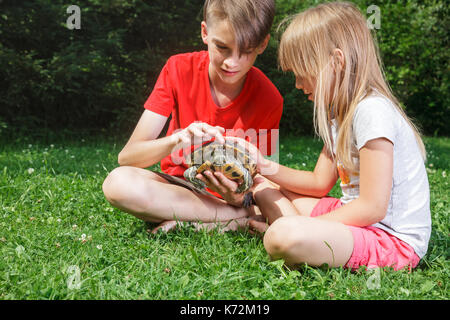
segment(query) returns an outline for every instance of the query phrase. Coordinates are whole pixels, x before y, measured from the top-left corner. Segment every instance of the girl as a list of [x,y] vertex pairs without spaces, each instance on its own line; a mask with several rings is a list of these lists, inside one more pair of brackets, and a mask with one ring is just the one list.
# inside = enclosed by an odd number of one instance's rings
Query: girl
[[[278,58],[283,71],[292,71],[296,78],[296,87],[303,90],[314,103],[314,117],[316,130],[325,143],[313,172],[295,170],[279,165],[278,171],[256,187],[254,196],[258,206],[270,226],[257,220],[250,221],[250,227],[264,233],[264,246],[273,259],[284,259],[288,266],[306,263],[317,267],[325,263],[331,266],[343,266],[354,269],[364,265],[369,268],[389,266],[397,270],[407,266],[414,268],[426,253],[431,230],[428,181],[424,164],[425,148],[418,131],[402,110],[385,80],[376,46],[363,16],[353,4],[341,2],[322,4],[296,15],[282,36]],[[268,167],[278,165],[263,158],[253,146],[240,140],[258,157],[258,166],[263,177]],[[335,184],[339,176],[343,195],[339,200],[326,196]]]

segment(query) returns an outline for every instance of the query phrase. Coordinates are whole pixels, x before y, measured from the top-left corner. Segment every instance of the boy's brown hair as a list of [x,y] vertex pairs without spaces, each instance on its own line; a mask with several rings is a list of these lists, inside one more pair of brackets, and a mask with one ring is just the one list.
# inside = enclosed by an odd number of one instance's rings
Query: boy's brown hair
[[272,25],[275,13],[275,0],[205,0],[203,11],[203,18],[206,23],[212,24],[216,19],[223,20],[227,20],[234,32],[239,50],[241,54],[246,51],[258,47],[269,33]]

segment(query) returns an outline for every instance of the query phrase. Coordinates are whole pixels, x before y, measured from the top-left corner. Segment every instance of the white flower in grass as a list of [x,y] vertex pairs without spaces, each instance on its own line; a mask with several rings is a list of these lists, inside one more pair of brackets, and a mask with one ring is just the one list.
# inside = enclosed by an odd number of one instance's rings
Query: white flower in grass
[[447,177],[446,171],[443,171],[442,173],[442,177],[445,177],[443,178]]
[[88,242],[86,241],[90,241],[92,240],[92,236],[90,235],[87,236],[86,234],[82,234],[80,238],[78,240],[82,242],[83,243]]
[[98,245],[95,247],[99,250],[102,250],[102,245]]
[[301,163],[303,164],[301,165],[305,167],[306,165],[306,163]]
[[291,153],[289,153],[285,156],[289,159],[292,159],[293,158],[293,154]]
[[28,168],[27,172],[30,174],[31,174],[35,171],[34,168]]

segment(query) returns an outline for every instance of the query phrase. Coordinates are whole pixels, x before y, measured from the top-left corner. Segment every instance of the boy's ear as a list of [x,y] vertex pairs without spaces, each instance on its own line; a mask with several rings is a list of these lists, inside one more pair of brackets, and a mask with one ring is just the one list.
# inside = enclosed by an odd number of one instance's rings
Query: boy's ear
[[268,34],[263,41],[258,47],[257,49],[257,53],[258,55],[263,53],[267,47],[270,39],[270,34]]
[[201,36],[204,44],[208,45],[208,37],[207,26],[205,21],[202,21],[201,24]]

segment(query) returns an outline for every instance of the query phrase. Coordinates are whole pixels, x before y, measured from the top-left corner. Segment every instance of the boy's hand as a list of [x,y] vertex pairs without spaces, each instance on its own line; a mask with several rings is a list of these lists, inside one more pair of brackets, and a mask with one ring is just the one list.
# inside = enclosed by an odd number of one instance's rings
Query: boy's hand
[[246,193],[252,191],[261,181],[255,179],[253,185],[247,192],[243,193],[235,193],[239,183],[229,179],[224,175],[220,172],[213,172],[206,170],[201,174],[197,174],[196,178],[203,181],[207,186],[211,190],[220,194],[227,203],[234,206],[239,207],[243,207],[244,198]]
[[222,135],[225,131],[225,129],[219,126],[214,127],[206,123],[200,122],[192,122],[188,127],[173,134],[172,135],[173,142],[177,145],[181,143],[183,145],[187,146],[195,144],[194,141],[197,140],[207,141],[215,137],[218,142],[223,144],[225,141],[223,135]]

